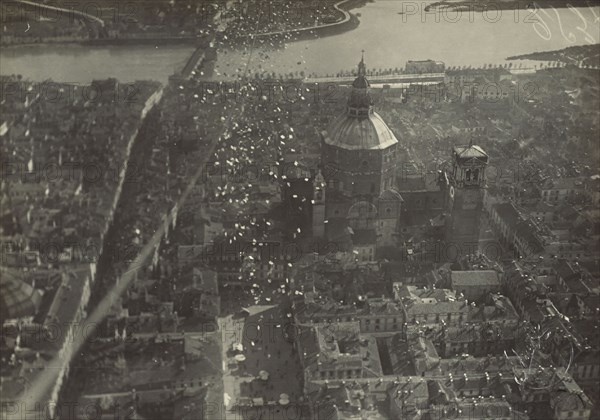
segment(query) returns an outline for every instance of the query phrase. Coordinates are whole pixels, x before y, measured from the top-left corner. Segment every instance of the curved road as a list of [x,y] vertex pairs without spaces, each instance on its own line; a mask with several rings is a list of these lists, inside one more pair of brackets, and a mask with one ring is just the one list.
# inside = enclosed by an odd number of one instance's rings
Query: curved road
[[289,34],[296,33],[300,33],[328,27],[332,27],[343,24],[347,22],[352,18],[349,12],[338,7],[344,3],[349,0],[343,0],[334,4],[333,7],[337,10],[344,14],[344,19],[340,21],[331,23],[306,27],[271,32],[254,34],[250,34],[247,36],[254,37],[261,37],[277,35]]
[[105,25],[103,20],[96,16],[83,12],[72,9],[68,9],[44,4],[32,1],[24,0],[13,0],[14,2],[31,6],[38,7],[44,9],[56,11],[78,17],[82,19],[87,20],[94,21],[100,24],[103,29]]

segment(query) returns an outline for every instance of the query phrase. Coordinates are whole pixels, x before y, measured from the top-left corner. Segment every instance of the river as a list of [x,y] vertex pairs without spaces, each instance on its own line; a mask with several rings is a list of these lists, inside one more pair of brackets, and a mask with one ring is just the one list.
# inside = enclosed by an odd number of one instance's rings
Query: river
[[[486,14],[463,12],[459,14],[446,11],[437,15],[420,13],[419,9],[412,14],[408,4],[413,4],[418,8],[425,3],[390,0],[378,0],[352,12],[360,14],[360,26],[356,29],[339,35],[290,43],[283,49],[259,49],[253,52],[248,69],[253,73],[262,70],[284,73],[299,71],[323,75],[353,68],[360,59],[360,51],[364,49],[367,66],[373,68],[387,68],[404,67],[407,60],[433,59],[443,61],[449,66],[464,65],[503,64],[506,57],[537,51],[557,50],[570,46],[598,42],[600,7],[569,9],[550,9],[533,12],[525,11],[500,11],[498,17],[492,9]],[[247,63],[248,51],[228,51],[227,54],[220,54],[216,69],[222,74],[231,74],[241,63]],[[577,27],[585,28],[590,35],[588,39]],[[404,5],[406,14],[400,15]]]
[[[463,65],[503,64],[506,57],[537,51],[555,50],[571,46],[599,42],[599,26],[600,6],[572,9],[546,9],[533,12],[525,10],[496,12],[492,8],[487,13],[462,11],[458,13],[447,11],[437,14],[426,14],[423,7],[426,3],[391,0],[378,0],[352,12],[360,14],[360,26],[354,30],[338,35],[289,43],[282,48],[255,48],[250,57],[248,69],[251,73],[264,71],[280,73],[301,72],[323,75],[353,68],[360,59],[360,51],[364,49],[367,66],[371,68],[403,68],[407,60],[431,59],[444,61],[448,66]],[[98,78],[115,77],[123,82],[150,79],[166,82],[169,76],[184,65],[186,59],[192,52],[192,47],[187,45],[131,46],[68,46],[13,47],[0,51],[0,74],[20,74],[32,80],[54,79],[58,81],[84,83]],[[216,66],[217,78],[230,76],[248,62],[249,52],[239,49],[220,49]]]
[[164,83],[168,82],[168,77],[183,67],[194,50],[193,45],[167,45],[105,46],[86,46],[74,44],[66,45],[49,45],[17,46],[0,49],[0,74],[6,75],[15,74],[20,74],[25,78],[37,81],[51,79],[55,81],[79,84],[86,84],[94,80],[114,77],[122,82],[134,82],[138,80],[154,80]]

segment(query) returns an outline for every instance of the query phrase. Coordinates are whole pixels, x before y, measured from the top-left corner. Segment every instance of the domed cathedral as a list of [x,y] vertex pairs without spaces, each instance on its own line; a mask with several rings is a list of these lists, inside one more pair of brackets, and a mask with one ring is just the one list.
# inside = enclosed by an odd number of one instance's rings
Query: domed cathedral
[[453,148],[449,167],[443,170],[421,171],[406,160],[407,154],[383,119],[374,111],[363,57],[358,66],[358,74],[352,85],[345,112],[321,133],[321,166],[313,180],[312,225],[313,236],[337,243],[347,249],[351,248],[359,254],[358,259],[365,261],[374,260],[376,248],[400,245],[408,242],[433,240],[453,243],[460,252],[472,248],[478,241],[485,189],[485,171],[489,157],[479,146],[471,144]]
[[354,250],[363,246],[366,253],[374,253],[374,246],[391,246],[397,244],[397,238],[402,198],[395,188],[398,157],[398,141],[393,133],[383,120],[373,109],[373,101],[369,91],[370,86],[366,76],[366,69],[363,56],[358,66],[358,74],[352,85],[345,112],[331,124],[329,128],[321,133],[321,168],[314,181],[313,224],[313,236],[335,241],[349,232]]

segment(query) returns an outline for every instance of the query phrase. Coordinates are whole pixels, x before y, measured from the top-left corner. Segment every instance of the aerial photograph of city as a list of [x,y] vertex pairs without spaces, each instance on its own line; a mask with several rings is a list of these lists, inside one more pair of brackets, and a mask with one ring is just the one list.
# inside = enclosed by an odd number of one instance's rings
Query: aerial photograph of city
[[577,420],[600,419],[600,0],[0,0],[0,420]]

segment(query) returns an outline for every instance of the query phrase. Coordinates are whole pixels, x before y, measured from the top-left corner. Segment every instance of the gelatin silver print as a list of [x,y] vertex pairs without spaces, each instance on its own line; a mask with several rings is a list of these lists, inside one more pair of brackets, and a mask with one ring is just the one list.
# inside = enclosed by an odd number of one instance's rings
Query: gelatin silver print
[[600,2],[587,0],[0,0],[0,420],[600,420]]

